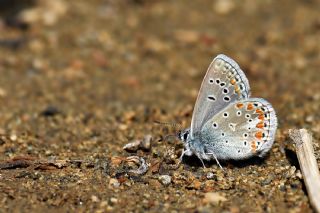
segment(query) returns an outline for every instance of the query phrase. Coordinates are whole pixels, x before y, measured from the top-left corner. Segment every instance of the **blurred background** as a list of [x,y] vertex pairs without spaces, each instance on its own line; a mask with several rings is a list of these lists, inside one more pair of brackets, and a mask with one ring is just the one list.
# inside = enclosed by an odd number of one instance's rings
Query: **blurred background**
[[[316,154],[320,156],[319,140],[320,134],[319,110],[320,104],[320,2],[315,0],[295,1],[214,0],[189,1],[106,0],[49,1],[41,0],[0,0],[0,132],[3,137],[0,142],[0,160],[7,160],[17,156],[31,156],[37,158],[57,157],[63,159],[72,157],[96,159],[100,152],[106,159],[116,155],[125,155],[122,146],[130,141],[152,133],[155,142],[173,130],[153,125],[153,121],[180,122],[185,127],[189,127],[193,107],[201,82],[212,59],[219,53],[225,54],[237,61],[248,77],[253,97],[262,97],[272,103],[278,115],[279,125],[275,146],[266,163],[264,172],[273,174],[275,167],[286,171],[292,167],[286,151],[288,145],[287,128],[308,128],[314,133]],[[40,173],[45,178],[31,183],[32,187],[23,186],[25,178],[15,179],[16,170],[9,170],[7,176],[14,179],[1,179],[0,169],[0,183],[5,183],[8,192],[0,194],[1,205],[10,211],[26,205],[31,209],[58,207],[62,209],[79,208],[95,210],[99,208],[113,210],[121,209],[121,204],[127,195],[141,189],[141,185],[135,183],[135,188],[126,188],[126,193],[118,190],[119,197],[116,203],[110,201],[110,194],[106,188],[102,194],[103,183],[96,188],[82,189],[82,194],[78,189],[68,185],[71,180],[67,179],[65,183],[52,178],[57,187],[55,192],[63,201],[52,195],[43,200],[47,177],[52,177],[51,173]],[[258,205],[256,211],[280,211],[289,208],[295,211],[311,211],[301,180],[297,178],[287,186],[288,180],[279,173],[274,174],[269,185],[277,196],[266,199],[264,192],[272,190],[263,184],[241,186],[254,188],[248,191],[227,191],[228,204],[208,207],[209,210],[223,211],[246,210]],[[125,210],[178,210],[201,211],[201,190],[182,192],[186,199],[179,200],[173,196],[171,201],[165,196],[178,189],[165,188],[152,206],[136,205],[142,198],[142,194],[136,194]],[[147,158],[161,159],[166,149],[162,142],[155,144],[152,153],[137,153]],[[97,182],[92,170],[88,169],[72,178],[82,180],[90,176],[93,183]],[[242,174],[250,174],[251,167],[240,167],[232,171],[233,179]],[[238,195],[245,197],[259,197],[258,201],[241,200]],[[284,184],[284,190],[277,192],[280,183]],[[254,182],[258,177],[253,177],[248,182]],[[65,186],[70,192],[60,191]],[[80,196],[74,197],[73,192],[79,192]],[[260,165],[252,165],[254,171]],[[65,176],[75,172],[71,169]],[[165,200],[169,205],[160,205]],[[153,193],[160,194],[156,188]],[[109,202],[101,204],[105,199]],[[229,207],[235,205],[235,210]]]

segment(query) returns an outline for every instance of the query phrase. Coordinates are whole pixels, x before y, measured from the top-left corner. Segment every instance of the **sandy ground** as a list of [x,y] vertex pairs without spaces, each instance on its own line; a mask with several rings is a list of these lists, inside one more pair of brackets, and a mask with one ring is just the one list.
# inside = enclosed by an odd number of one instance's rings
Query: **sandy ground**
[[[16,1],[0,0],[0,134],[0,212],[41,212],[46,211],[73,212],[181,212],[312,212],[293,147],[287,133],[289,128],[306,128],[313,132],[315,153],[320,165],[320,70],[320,5],[318,1],[256,1],[252,0],[238,1],[195,1],[95,0],[59,1],[55,3],[43,1],[25,1],[24,5]],[[248,77],[254,97],[263,97],[273,104],[278,116],[279,125],[274,146],[265,159],[254,158],[246,161],[223,163],[224,172],[213,162],[206,162],[207,168],[203,168],[198,159],[193,157],[185,158],[182,165],[176,166],[183,147],[180,142],[171,138],[167,141],[162,140],[165,135],[174,133],[174,129],[153,124],[155,120],[180,123],[185,127],[189,127],[194,102],[207,67],[213,58],[220,53],[228,55],[238,62]],[[146,146],[130,152],[121,149],[126,143],[144,139]],[[143,162],[143,158],[149,167],[144,171],[137,169]]]

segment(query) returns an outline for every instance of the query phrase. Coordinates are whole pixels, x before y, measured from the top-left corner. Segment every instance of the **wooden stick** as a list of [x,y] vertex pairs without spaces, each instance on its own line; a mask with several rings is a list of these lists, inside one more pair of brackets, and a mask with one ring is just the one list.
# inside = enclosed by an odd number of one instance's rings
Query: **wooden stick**
[[314,152],[312,144],[312,137],[310,133],[306,129],[294,130],[289,129],[289,135],[292,139],[296,145],[296,151],[298,159],[302,173],[309,197],[311,205],[313,206],[316,212],[320,213],[320,175],[319,170],[316,159],[314,155]]

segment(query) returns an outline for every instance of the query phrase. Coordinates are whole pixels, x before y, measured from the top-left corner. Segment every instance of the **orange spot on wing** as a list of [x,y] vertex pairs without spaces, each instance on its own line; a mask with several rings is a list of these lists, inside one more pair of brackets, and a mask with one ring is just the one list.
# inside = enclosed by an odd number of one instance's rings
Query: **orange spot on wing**
[[260,114],[258,117],[259,120],[264,120],[264,114]]
[[235,92],[239,94],[240,92],[240,90],[238,86],[236,84],[235,87]]
[[258,128],[259,128],[263,129],[264,127],[264,122],[260,121],[262,122],[260,122],[255,126]]
[[262,139],[263,133],[260,131],[256,133],[255,136],[257,139],[261,140]]
[[263,111],[260,109],[256,109],[256,113],[259,114],[263,114]]
[[236,107],[240,109],[241,107],[242,109],[243,105],[242,103],[238,103],[237,105],[236,103]]
[[255,152],[257,147],[256,148],[256,144],[255,141],[252,141],[251,144],[252,152]]
[[253,110],[253,104],[251,103],[250,102],[247,106],[247,110],[250,110],[248,111]]
[[236,81],[234,78],[230,80],[230,82],[233,86],[236,82]]

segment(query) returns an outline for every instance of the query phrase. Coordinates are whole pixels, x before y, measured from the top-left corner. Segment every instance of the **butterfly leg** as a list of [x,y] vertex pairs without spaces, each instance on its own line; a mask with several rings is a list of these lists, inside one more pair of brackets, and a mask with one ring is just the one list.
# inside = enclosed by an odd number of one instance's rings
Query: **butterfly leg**
[[179,158],[179,165],[182,161],[183,159],[183,155],[184,156],[187,151],[188,153],[188,150],[183,150],[181,156]]
[[206,167],[200,155],[197,154],[196,156],[199,158],[202,164],[204,169],[206,168]]
[[216,157],[214,153],[207,153],[205,154],[212,155],[214,157],[219,167],[223,170],[223,168]]

